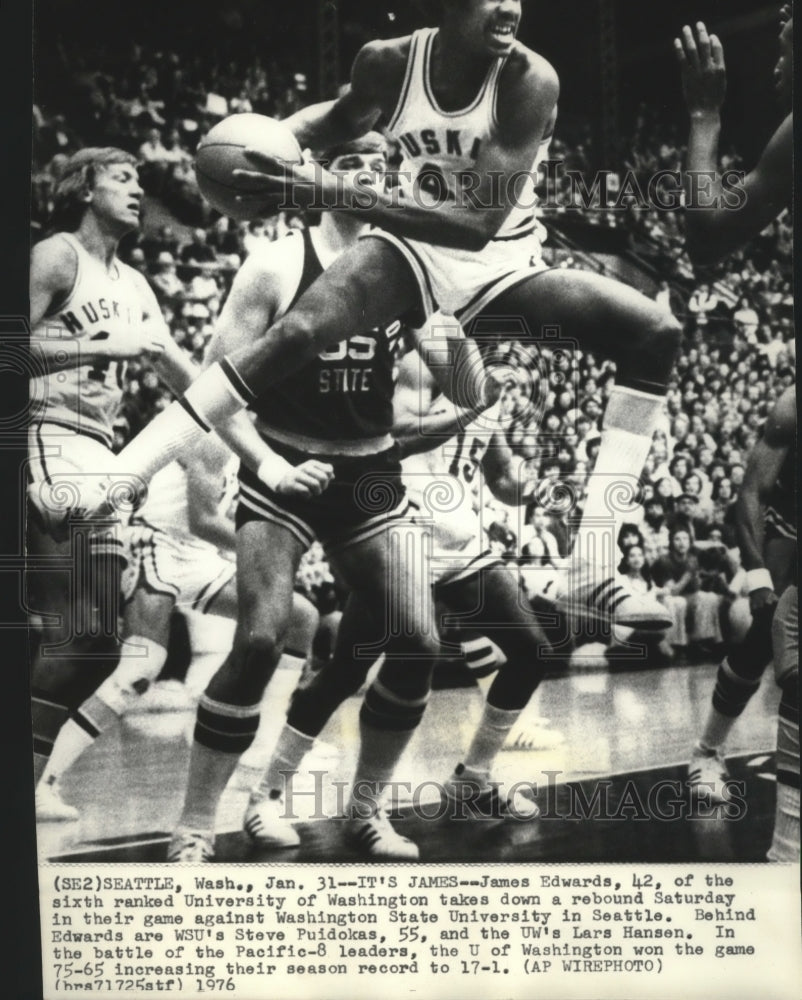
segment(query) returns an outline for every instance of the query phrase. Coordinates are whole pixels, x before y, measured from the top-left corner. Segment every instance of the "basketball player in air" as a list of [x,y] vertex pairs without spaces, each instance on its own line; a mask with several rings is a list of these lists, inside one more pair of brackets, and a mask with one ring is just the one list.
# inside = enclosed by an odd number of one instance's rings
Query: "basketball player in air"
[[[658,602],[628,593],[615,578],[615,512],[610,498],[628,487],[635,493],[681,336],[677,321],[635,290],[594,273],[544,268],[535,231],[535,169],[546,154],[556,119],[559,82],[552,65],[515,39],[523,9],[521,0],[443,0],[425,5],[438,17],[438,27],[415,31],[411,36],[366,44],[354,62],[349,90],[337,100],[305,108],[285,121],[303,148],[321,149],[356,136],[383,120],[402,151],[401,187],[390,192],[368,192],[310,163],[293,168],[256,152],[247,153],[255,169],[237,172],[242,204],[256,215],[281,201],[334,206],[375,226],[315,282],[265,337],[232,350],[195,383],[183,401],[121,455],[121,467],[146,479],[172,456],[187,434],[197,433],[259,397],[330,344],[365,329],[381,327],[414,309],[422,319],[437,310],[456,315],[470,335],[473,321],[488,315],[524,317],[531,338],[538,338],[544,325],[555,328],[580,347],[615,359],[618,383],[608,403],[603,440],[590,484],[563,597],[604,619],[639,628],[663,629],[670,623]],[[468,388],[466,406],[476,402]]]
[[[783,691],[778,733],[778,788],[774,843],[769,856],[773,860],[798,860],[799,843],[798,640],[796,583],[796,391],[788,389],[778,401],[750,458],[736,513],[742,560],[748,574],[753,622],[741,646],[732,650],[720,666],[709,714],[689,764],[689,782],[697,792],[717,803],[728,800],[727,772],[719,753],[731,729],[758,687],[771,650],[770,632],[779,637],[773,652],[776,674]],[[738,211],[709,204],[686,210],[687,248],[695,263],[707,263],[727,254],[757,234],[791,204],[793,184],[792,138],[793,18],[789,7],[784,7],[781,15],[780,55],[775,71],[776,88],[784,116],[754,169],[742,180]],[[717,178],[721,111],[726,91],[726,71],[722,43],[699,22],[695,31],[687,26],[675,43],[691,125],[688,146],[686,201],[693,199],[693,171]],[[720,180],[713,180],[712,194],[721,194]]]
[[[122,578],[123,621],[122,632],[124,647],[117,668],[63,725],[36,790],[37,818],[41,821],[77,820],[80,812],[61,797],[60,781],[100,734],[130,710],[159,674],[167,658],[171,614],[175,607],[236,619],[233,507],[237,489],[236,459],[216,436],[209,436],[157,474],[151,482],[146,502],[138,509],[122,533],[129,561]],[[295,593],[293,600],[293,615],[287,647],[299,672],[311,649],[318,614],[308,600]]]
[[[237,515],[238,622],[231,653],[209,684],[199,703],[183,812],[167,853],[170,861],[199,862],[212,858],[215,816],[219,799],[240,758],[256,736],[261,699],[284,645],[292,602],[293,585],[301,556],[317,538],[340,576],[383,626],[394,616],[386,663],[366,695],[360,718],[361,744],[357,772],[362,798],[347,824],[348,837],[362,852],[375,857],[417,857],[417,847],[394,831],[380,802],[382,790],[423,714],[439,646],[429,592],[424,528],[410,519],[397,446],[392,438],[395,353],[402,326],[397,323],[367,330],[360,322],[338,339],[331,336],[307,362],[254,402],[257,430],[274,454],[254,473],[242,465]],[[327,268],[356,252],[358,238],[366,223],[357,215],[323,213],[320,225],[285,238],[248,257],[236,277],[218,323],[211,356],[269,339],[271,329]],[[326,155],[333,177],[369,177],[377,190],[385,184],[386,144],[381,134],[373,133],[330,149]],[[259,797],[254,798],[245,814],[246,831],[258,830]]]
[[[147,359],[172,390],[181,393],[198,373],[169,336],[153,292],[142,275],[119,260],[116,250],[121,237],[139,226],[142,193],[134,157],[117,148],[87,148],[70,157],[55,190],[54,233],[33,247],[30,274],[31,355],[39,373],[32,381],[29,437],[27,543],[29,562],[27,581],[30,609],[42,622],[41,639],[32,664],[34,750],[38,777],[64,721],[115,667],[119,653],[117,626],[120,575],[124,562],[123,541],[111,527],[86,520],[86,512],[95,508],[97,483],[112,467],[112,427],[121,399],[126,361]],[[72,568],[68,579],[58,564]]]
[[[481,520],[473,508],[487,500],[483,487],[508,506],[525,503],[534,484],[526,477],[522,459],[510,450],[496,404],[480,415],[454,406],[438,394],[435,381],[414,350],[401,359],[396,390],[394,434],[404,454],[404,481],[423,518],[432,522],[432,575],[437,603],[495,642],[506,658],[489,688],[484,711],[464,758],[443,785],[450,802],[446,817],[531,820],[538,816],[537,805],[520,790],[510,798],[499,794],[499,785],[491,779],[494,761],[542,678],[543,658],[550,648],[537,619],[522,597],[516,577],[488,547]],[[370,608],[355,595],[349,599],[339,628],[334,657],[295,692],[272,758],[258,787],[252,794],[253,807],[246,828],[257,846],[268,848],[296,847],[301,841],[292,823],[291,780],[333,712],[361,687],[385,641],[384,625],[372,617]]]

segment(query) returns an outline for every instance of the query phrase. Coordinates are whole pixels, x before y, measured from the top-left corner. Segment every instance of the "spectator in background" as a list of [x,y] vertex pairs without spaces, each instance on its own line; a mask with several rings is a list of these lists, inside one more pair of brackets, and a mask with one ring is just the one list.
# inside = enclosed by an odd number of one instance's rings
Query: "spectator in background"
[[163,164],[167,153],[166,149],[162,142],[160,129],[156,128],[152,128],[148,131],[146,140],[140,146],[138,152],[139,158],[146,164]]
[[216,255],[214,249],[208,242],[207,233],[204,228],[198,227],[193,230],[192,240],[182,248],[180,257],[182,262],[189,265],[198,265],[208,262],[214,263],[216,260]]
[[652,575],[656,584],[663,592],[662,602],[669,606],[664,599],[684,598],[687,608],[687,635],[696,653],[708,656],[715,654],[722,642],[719,615],[722,598],[718,593],[702,591],[698,556],[693,550],[691,533],[683,526],[677,525],[669,532],[669,554],[658,558],[652,566]]
[[521,551],[521,563],[539,566],[549,566],[555,569],[559,569],[562,563],[559,545],[556,538],[549,529],[550,525],[548,517],[543,507],[538,504],[533,504],[529,512],[528,523],[530,530],[525,536],[526,540]]
[[157,270],[151,282],[160,300],[167,300],[183,298],[187,292],[184,284],[177,275],[175,259],[169,251],[163,251],[158,254],[157,261]]
[[732,317],[735,328],[748,344],[753,345],[757,343],[757,334],[760,318],[758,314],[751,304],[747,296],[742,296],[739,301]]
[[691,296],[688,303],[688,310],[696,319],[696,324],[698,328],[703,329],[708,325],[710,315],[717,307],[719,303],[718,296],[712,292],[708,283],[702,283],[694,292]]
[[662,498],[656,495],[644,501],[644,517],[641,530],[646,558],[650,565],[654,563],[656,559],[668,553],[669,541],[669,529],[667,524],[665,504]]
[[636,545],[644,550],[644,538],[638,525],[634,523],[623,523],[618,533],[617,544],[619,549],[624,555],[631,546]]

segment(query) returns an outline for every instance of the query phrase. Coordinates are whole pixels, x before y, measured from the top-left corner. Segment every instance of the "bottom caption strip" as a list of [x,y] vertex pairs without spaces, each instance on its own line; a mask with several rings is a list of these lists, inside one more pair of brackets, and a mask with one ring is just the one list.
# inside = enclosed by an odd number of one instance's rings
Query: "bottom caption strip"
[[802,974],[798,866],[664,866],[647,869],[621,866],[531,866],[512,875],[503,866],[403,867],[238,865],[215,868],[150,869],[143,866],[46,866],[39,869],[45,1000],[76,991],[111,998],[158,992],[209,998],[234,994],[243,1000],[285,996],[323,998],[374,996],[380,987],[383,998],[410,996],[506,998],[619,997],[629,988],[640,997],[733,998],[758,995],[765,1000],[797,997]]

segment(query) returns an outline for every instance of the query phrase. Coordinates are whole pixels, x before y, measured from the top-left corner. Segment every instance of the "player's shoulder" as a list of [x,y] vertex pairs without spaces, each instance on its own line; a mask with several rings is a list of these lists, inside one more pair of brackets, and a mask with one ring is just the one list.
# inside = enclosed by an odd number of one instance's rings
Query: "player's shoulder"
[[377,39],[369,41],[362,46],[357,55],[357,64],[375,69],[384,66],[404,65],[409,54],[413,36],[408,34],[407,36],[388,39]]
[[295,273],[304,255],[304,240],[300,231],[294,230],[277,239],[258,246],[248,254],[238,271],[235,280],[239,286],[260,282],[266,279],[277,280]]
[[72,243],[61,233],[57,233],[36,243],[31,249],[31,262],[32,276],[44,281],[52,288],[69,288],[75,280],[78,267],[78,253]]
[[399,38],[374,40],[368,42],[360,49],[352,66],[351,79],[351,86],[355,93],[378,94],[381,100],[391,100],[400,86],[406,71],[412,36]]
[[559,77],[553,65],[544,57],[517,40],[505,64],[501,79],[501,86],[506,90],[516,90],[519,95],[525,94],[531,97],[543,98],[555,102],[559,93]]

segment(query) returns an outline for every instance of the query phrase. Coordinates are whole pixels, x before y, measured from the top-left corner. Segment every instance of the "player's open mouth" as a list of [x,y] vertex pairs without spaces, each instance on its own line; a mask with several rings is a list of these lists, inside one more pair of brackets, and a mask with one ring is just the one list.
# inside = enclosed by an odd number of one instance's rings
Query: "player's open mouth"
[[490,34],[495,39],[505,43],[511,41],[515,35],[515,23],[510,23],[508,24],[501,24],[493,26],[490,30]]

